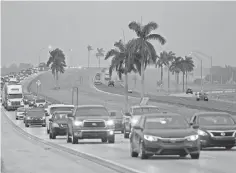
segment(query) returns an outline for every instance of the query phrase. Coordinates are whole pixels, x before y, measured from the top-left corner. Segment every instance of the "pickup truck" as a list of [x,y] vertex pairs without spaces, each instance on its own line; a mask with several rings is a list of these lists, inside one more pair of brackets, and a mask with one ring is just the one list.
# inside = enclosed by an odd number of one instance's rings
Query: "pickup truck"
[[109,143],[115,143],[115,125],[114,118],[117,114],[114,112],[109,113],[107,109],[104,106],[100,105],[81,105],[77,107],[76,107],[72,114],[70,116],[68,113],[68,118],[67,125],[68,123],[67,136],[67,143],[78,144],[78,141],[82,139],[100,139],[104,143],[108,142]]

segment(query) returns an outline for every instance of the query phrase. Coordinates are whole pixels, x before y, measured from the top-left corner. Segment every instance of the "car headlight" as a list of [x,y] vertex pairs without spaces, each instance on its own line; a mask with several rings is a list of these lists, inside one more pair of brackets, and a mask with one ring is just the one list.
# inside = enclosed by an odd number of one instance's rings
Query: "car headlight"
[[159,138],[155,136],[149,135],[144,135],[144,139],[148,141],[158,141]]
[[44,120],[45,118],[46,117],[42,117],[41,120]]
[[234,137],[236,137],[236,130],[233,134]]
[[114,125],[114,121],[113,120],[109,120],[105,123],[109,126],[110,126]]
[[27,120],[30,120],[31,118],[32,117],[27,117]]
[[131,122],[132,125],[135,125],[138,121],[138,119],[132,119]]
[[198,135],[202,136],[206,136],[209,135],[205,132],[199,129],[198,130]]
[[52,127],[58,127],[60,126],[56,123],[52,123]]
[[192,135],[185,138],[189,141],[193,141],[197,140],[199,136],[197,135]]
[[81,121],[75,121],[74,124],[76,126],[82,126],[83,124],[83,122]]

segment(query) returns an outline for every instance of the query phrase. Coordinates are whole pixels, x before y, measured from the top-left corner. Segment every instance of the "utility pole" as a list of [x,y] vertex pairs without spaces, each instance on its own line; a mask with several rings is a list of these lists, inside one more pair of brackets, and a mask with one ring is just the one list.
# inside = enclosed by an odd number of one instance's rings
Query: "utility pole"
[[211,72],[211,84],[213,84],[213,79],[212,66],[212,57],[210,57],[211,63],[210,74]]
[[203,85],[202,72],[202,58],[201,60],[201,90],[203,90]]

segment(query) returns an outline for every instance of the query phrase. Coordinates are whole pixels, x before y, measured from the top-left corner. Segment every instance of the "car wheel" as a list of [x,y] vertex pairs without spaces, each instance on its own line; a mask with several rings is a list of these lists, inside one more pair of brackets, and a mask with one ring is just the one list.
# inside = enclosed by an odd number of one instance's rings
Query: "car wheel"
[[42,127],[46,127],[46,125],[42,125]]
[[25,122],[25,127],[29,127],[30,126],[26,123]]
[[234,146],[226,146],[225,149],[227,150],[231,150]]
[[52,139],[51,133],[49,133],[49,139]]
[[145,152],[143,148],[143,144],[141,141],[139,144],[139,157],[142,159],[148,159],[148,156]]
[[131,143],[130,141],[130,153],[131,157],[138,157],[139,153],[133,151],[132,141]]
[[200,153],[196,153],[194,154],[189,154],[191,155],[191,159],[199,159],[200,155]]
[[122,135],[124,132],[123,128],[121,131]]
[[102,143],[106,143],[108,140],[106,137],[101,139]]
[[71,141],[72,139],[72,144],[78,144],[78,138],[76,136],[75,138],[73,134],[72,133],[72,137]]
[[52,139],[56,139],[56,134],[52,132],[51,135]]
[[68,137],[66,139],[67,143],[71,143],[72,142],[71,137],[70,138],[68,131],[66,136]]
[[124,138],[127,138],[125,139],[129,138],[129,133],[126,132],[126,129],[124,129]]
[[199,99],[196,99],[196,101],[199,101]]
[[49,132],[50,132],[48,128],[47,129],[47,134],[49,134]]
[[16,120],[18,120],[18,117],[16,117]]
[[113,135],[113,136],[108,138],[108,143],[115,143],[115,135]]

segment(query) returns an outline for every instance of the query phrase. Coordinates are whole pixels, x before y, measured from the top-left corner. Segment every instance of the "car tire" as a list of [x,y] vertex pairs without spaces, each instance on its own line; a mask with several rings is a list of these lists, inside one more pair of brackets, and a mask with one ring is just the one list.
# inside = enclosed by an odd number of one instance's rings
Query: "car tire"
[[125,139],[129,138],[129,132],[128,134],[124,128],[124,137]]
[[102,143],[106,143],[108,140],[106,137],[101,139]]
[[78,144],[78,138],[76,136],[75,138],[73,134],[72,137],[72,144]]
[[196,101],[199,101],[199,99],[196,99]]
[[204,100],[207,101],[208,101],[208,99]]
[[193,159],[199,159],[200,155],[200,153],[196,153],[194,154],[190,154],[192,160]]
[[113,135],[113,136],[108,138],[108,143],[115,143],[115,135]]
[[42,125],[42,127],[46,127],[46,125]]
[[50,132],[48,128],[47,128],[46,132],[47,130],[47,134],[49,134],[49,132]]
[[132,142],[130,142],[130,153],[131,157],[138,157],[139,153],[133,151]]
[[56,134],[52,132],[53,133],[49,133],[51,134],[51,139],[56,139]]
[[18,120],[18,117],[16,117],[16,120]]
[[186,154],[181,154],[179,156],[182,158],[184,158],[188,155]]
[[49,139],[52,139],[51,133],[49,133]]
[[70,137],[68,131],[67,133],[67,140],[66,138],[67,143],[71,143],[72,141]]
[[139,147],[139,157],[143,160],[144,159],[148,159],[148,156],[143,149],[143,144],[140,140]]
[[26,123],[25,122],[25,127],[29,128],[28,127],[30,126]]
[[225,149],[227,150],[231,150],[234,146],[226,146]]

